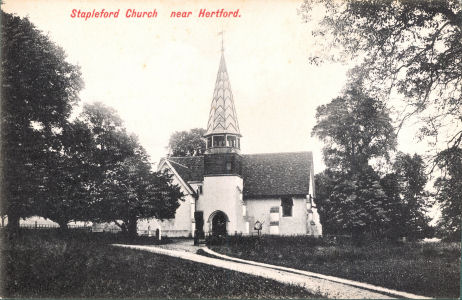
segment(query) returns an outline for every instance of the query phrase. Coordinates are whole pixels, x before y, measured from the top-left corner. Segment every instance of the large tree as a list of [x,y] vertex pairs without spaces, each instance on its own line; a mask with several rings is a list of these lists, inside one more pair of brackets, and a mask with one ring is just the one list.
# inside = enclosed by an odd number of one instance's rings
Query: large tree
[[446,144],[448,148],[461,146],[462,137],[462,42],[462,3],[458,0],[346,0],[342,1],[328,0],[305,0],[300,11],[305,20],[315,20],[320,8],[323,13],[313,34],[320,49],[310,58],[313,63],[335,60],[352,61],[358,64],[350,71],[350,83],[361,84],[363,90],[372,95],[377,95],[384,101],[391,98],[405,100],[395,112],[399,127],[410,118],[415,117],[421,120],[421,135],[437,137],[440,143]]
[[195,128],[188,131],[184,131],[174,132],[171,136],[169,140],[168,149],[168,156],[196,156],[201,155],[204,153],[206,146],[203,136],[205,133],[205,129],[199,128]]
[[1,12],[2,26],[1,35],[2,39],[1,52],[2,67],[1,98],[1,141],[2,173],[1,180],[2,212],[8,215],[10,227],[17,228],[19,224],[19,218],[33,215],[43,210],[44,193],[47,189],[44,180],[47,175],[47,162],[50,153],[56,150],[59,138],[57,134],[66,123],[72,107],[78,100],[78,93],[83,84],[81,80],[79,68],[67,62],[65,52],[39,30],[26,18],[22,18]]
[[372,168],[370,164],[373,159],[389,158],[389,152],[395,149],[396,143],[396,138],[387,109],[382,102],[366,95],[357,89],[349,89],[341,96],[324,105],[318,106],[316,115],[317,123],[313,129],[312,134],[320,138],[325,144],[323,152],[327,170],[316,178],[318,189],[317,202],[320,207],[320,214],[325,223],[329,223],[327,229],[334,233],[348,233],[356,236],[360,236],[366,233],[375,234],[383,234],[389,221],[389,200],[380,184],[380,177]]
[[327,166],[332,169],[341,170],[349,172],[359,172],[367,166],[371,159],[389,158],[389,151],[394,150],[396,146],[396,137],[388,111],[383,102],[363,94],[359,89],[349,89],[341,96],[334,99],[328,104],[319,106],[317,109],[316,118],[317,122],[312,131],[312,135],[314,135],[321,139],[325,144],[323,149],[324,159]]

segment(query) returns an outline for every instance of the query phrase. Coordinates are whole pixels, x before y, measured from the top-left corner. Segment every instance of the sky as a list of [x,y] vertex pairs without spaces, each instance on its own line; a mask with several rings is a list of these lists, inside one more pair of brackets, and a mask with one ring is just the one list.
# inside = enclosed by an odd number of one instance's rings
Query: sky
[[[174,132],[199,127],[206,128],[220,58],[221,37],[218,33],[224,29],[225,56],[241,132],[242,153],[313,151],[315,174],[324,168],[321,152],[322,143],[310,135],[315,122],[316,107],[340,95],[346,81],[346,71],[352,66],[339,64],[309,65],[308,56],[319,51],[311,35],[314,24],[303,22],[297,11],[301,4],[301,0],[255,1],[168,1],[140,0],[136,1],[32,0],[4,0],[3,10],[29,19],[67,53],[69,61],[80,66],[85,86],[80,94],[81,104],[99,101],[116,109],[124,121],[128,130],[136,134],[154,162],[166,155],[169,137]],[[73,9],[84,11],[116,11],[120,9],[119,18],[102,18],[84,19],[71,17]],[[401,132],[399,148],[410,153],[423,149],[416,142],[413,131],[408,129]],[[239,10],[239,18],[197,18],[200,9],[214,11],[221,8],[232,11]],[[126,9],[157,12],[157,18],[125,18]],[[170,18],[172,11],[193,12],[189,18]]]

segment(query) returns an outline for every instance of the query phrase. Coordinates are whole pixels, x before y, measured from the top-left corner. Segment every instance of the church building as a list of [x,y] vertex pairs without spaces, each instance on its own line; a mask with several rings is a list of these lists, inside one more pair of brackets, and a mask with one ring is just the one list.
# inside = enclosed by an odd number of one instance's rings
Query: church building
[[151,224],[150,228],[160,227],[161,235],[174,236],[194,236],[195,232],[218,235],[251,234],[294,235],[307,235],[318,236],[322,235],[322,229],[314,200],[314,183],[313,156],[311,152],[268,153],[247,155],[241,153],[241,143],[245,142],[240,130],[224,56],[222,52],[205,135],[206,149],[202,156],[186,157],[169,157],[161,159],[157,169],[162,170],[167,169],[173,176],[174,182],[180,186],[185,196],[176,212],[175,218]]

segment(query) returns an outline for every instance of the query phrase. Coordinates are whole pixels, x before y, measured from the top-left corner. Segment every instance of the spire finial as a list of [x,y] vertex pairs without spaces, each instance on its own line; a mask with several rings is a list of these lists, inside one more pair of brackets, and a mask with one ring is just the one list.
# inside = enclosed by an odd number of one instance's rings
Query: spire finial
[[223,27],[222,30],[217,34],[221,35],[222,39],[221,40],[221,51],[223,54],[224,50],[224,32]]

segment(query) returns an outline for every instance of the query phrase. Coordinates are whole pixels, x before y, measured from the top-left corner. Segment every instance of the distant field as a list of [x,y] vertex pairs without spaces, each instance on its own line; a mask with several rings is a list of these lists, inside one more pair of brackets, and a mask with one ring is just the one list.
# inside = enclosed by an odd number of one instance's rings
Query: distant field
[[224,246],[213,246],[212,249],[223,254],[240,258],[316,272],[369,283],[394,289],[432,297],[445,298],[459,298],[460,292],[460,244],[443,242],[423,244],[419,243],[391,244],[383,242],[366,242],[362,247],[354,246],[349,241],[339,242],[320,240],[315,240],[305,237],[275,237],[265,236],[260,239],[256,237],[243,237],[231,240]]
[[3,289],[1,297],[51,297],[56,298],[75,297],[122,298],[270,298],[309,298],[313,297],[307,291],[299,287],[284,285],[274,281],[165,256],[134,250],[116,248],[106,244],[104,238],[96,239],[89,234],[80,234],[62,239],[54,234],[34,234],[29,233],[13,240],[1,241],[1,256],[5,260],[0,269]]

